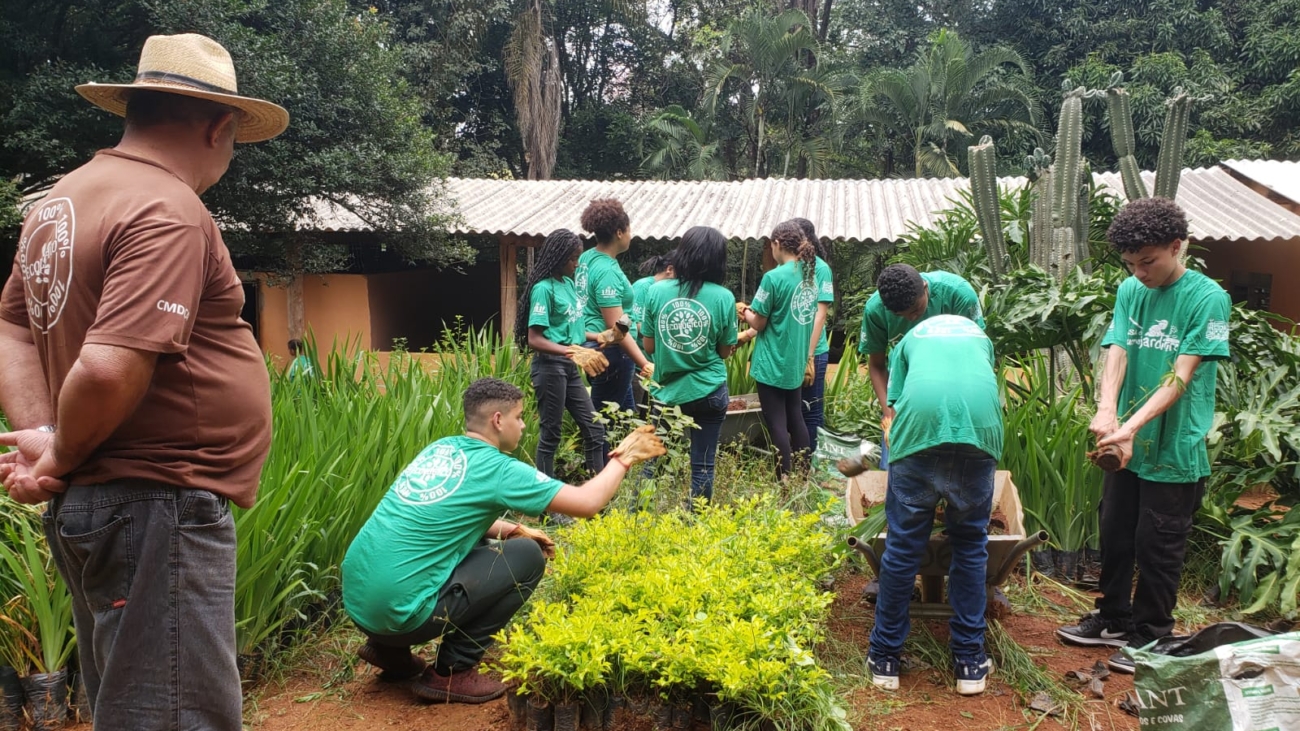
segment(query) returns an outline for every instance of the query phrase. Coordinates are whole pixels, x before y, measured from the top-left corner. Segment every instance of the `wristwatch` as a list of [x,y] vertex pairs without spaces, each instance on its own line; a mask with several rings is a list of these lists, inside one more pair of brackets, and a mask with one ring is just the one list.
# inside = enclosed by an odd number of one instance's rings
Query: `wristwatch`
[[40,432],[47,433],[55,433],[56,429],[55,425],[49,424],[39,426],[36,430]]

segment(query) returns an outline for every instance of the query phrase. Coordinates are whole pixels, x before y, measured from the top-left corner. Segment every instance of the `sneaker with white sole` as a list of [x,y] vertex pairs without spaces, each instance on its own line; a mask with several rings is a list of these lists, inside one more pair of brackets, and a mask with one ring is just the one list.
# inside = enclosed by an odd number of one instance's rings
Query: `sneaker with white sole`
[[1067,643],[1085,646],[1100,646],[1121,647],[1127,644],[1129,634],[1125,628],[1106,618],[1096,611],[1083,616],[1078,624],[1056,629],[1056,635]]
[[[1127,655],[1122,649],[1109,657],[1107,661],[1107,667],[1116,672],[1124,674],[1135,674],[1135,661]],[[1132,649],[1141,649],[1156,641],[1135,633],[1131,633],[1127,643],[1123,646]]]
[[992,673],[993,665],[991,658],[986,657],[981,661],[970,660],[966,661],[959,660],[954,663],[954,671],[956,678],[956,692],[961,695],[978,695],[985,691],[988,676]]
[[896,656],[883,656],[879,657],[868,655],[866,663],[873,685],[883,690],[894,691],[899,689],[899,678],[901,667],[901,660]]

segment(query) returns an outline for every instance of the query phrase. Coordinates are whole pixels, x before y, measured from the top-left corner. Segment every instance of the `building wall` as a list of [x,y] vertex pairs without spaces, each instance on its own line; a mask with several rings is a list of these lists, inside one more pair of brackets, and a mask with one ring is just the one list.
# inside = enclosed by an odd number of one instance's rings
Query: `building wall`
[[[304,316],[308,330],[312,333],[320,347],[327,349],[335,342],[342,344],[349,338],[361,338],[361,347],[370,348],[370,312],[367,281],[364,275],[330,274],[306,276],[303,281]],[[259,275],[259,344],[264,352],[281,359],[287,359],[288,321],[287,307],[288,291],[285,287],[268,285],[265,277]]]
[[1212,242],[1201,242],[1202,251],[1193,250],[1192,254],[1205,259],[1207,275],[1219,281],[1234,297],[1234,302],[1242,296],[1243,291],[1234,292],[1234,271],[1239,282],[1251,273],[1271,275],[1268,310],[1300,323],[1300,236],[1287,241],[1262,243]]

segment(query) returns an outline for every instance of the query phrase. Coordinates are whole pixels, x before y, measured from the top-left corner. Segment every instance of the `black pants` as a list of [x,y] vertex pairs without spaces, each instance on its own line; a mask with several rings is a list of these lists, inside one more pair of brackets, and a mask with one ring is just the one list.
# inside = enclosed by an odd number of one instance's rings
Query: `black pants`
[[765,424],[779,456],[777,471],[778,478],[784,478],[792,469],[794,452],[799,452],[803,458],[810,445],[808,433],[802,412],[802,388],[782,389],[758,383],[757,390]]
[[539,545],[531,539],[518,538],[500,542],[484,540],[456,567],[440,592],[431,616],[420,628],[401,635],[378,635],[362,630],[375,644],[405,648],[426,643],[438,637],[443,637],[434,667],[444,675],[470,668],[477,664],[493,642],[492,637],[509,622],[530,596],[544,574],[546,560]]
[[531,366],[531,377],[539,412],[539,439],[535,457],[535,467],[544,474],[555,477],[555,455],[561,442],[563,416],[566,409],[577,423],[583,442],[586,468],[594,475],[600,473],[605,465],[605,434],[603,425],[595,422],[592,401],[584,385],[576,364],[566,357],[535,352]]
[[[1102,567],[1099,587],[1104,595],[1096,601],[1096,607],[1103,616],[1134,631],[1143,638],[1154,640],[1171,634],[1175,625],[1173,614],[1185,558],[1187,538],[1191,529],[1194,515],[1204,494],[1205,479],[1192,483],[1166,483],[1144,480],[1127,469],[1105,476],[1102,501],[1099,506]],[[1138,574],[1136,590],[1132,588],[1135,568]]]

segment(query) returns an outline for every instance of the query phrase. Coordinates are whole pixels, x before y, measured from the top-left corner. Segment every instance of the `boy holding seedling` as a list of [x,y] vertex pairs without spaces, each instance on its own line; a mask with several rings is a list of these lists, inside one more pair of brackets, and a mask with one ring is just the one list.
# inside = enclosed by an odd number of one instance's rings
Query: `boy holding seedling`
[[[440,702],[484,703],[503,695],[506,686],[477,672],[477,666],[495,633],[505,625],[528,598],[544,574],[546,559],[554,555],[554,545],[544,532],[497,519],[507,509],[535,516],[547,511],[590,518],[608,503],[632,465],[667,452],[651,427],[643,425],[612,451],[604,470],[581,487],[566,485],[507,455],[517,448],[526,425],[522,419],[523,393],[513,385],[492,377],[473,382],[464,394],[465,435],[443,438],[430,445],[403,470],[350,546],[342,565],[344,609],[368,638],[357,654],[392,679],[414,678],[411,690],[422,699]],[[435,662],[431,666],[411,652],[411,647],[442,637]]]
[[954,613],[950,623],[950,646],[953,657],[957,692],[964,695],[983,693],[992,666],[984,646],[986,593],[987,529],[991,512],[996,464],[1003,448],[1003,427],[992,345],[980,326],[970,319],[954,315],[936,315],[913,327],[892,351],[888,403],[897,411],[891,434],[893,452],[885,503],[887,524],[886,547],[880,561],[879,592],[867,663],[874,685],[890,691],[899,688],[900,656],[910,628],[909,605],[916,576],[931,536],[938,500],[945,500],[944,519],[952,550],[947,593]]
[[[877,280],[877,290],[865,303],[858,350],[868,357],[868,373],[882,410],[882,425],[888,435],[894,412],[887,399],[890,374],[886,353],[890,345],[922,321],[940,314],[958,315],[974,321],[980,328],[984,327],[980,302],[974,288],[962,277],[946,272],[919,272],[907,264],[895,264],[884,268]],[[887,446],[882,444],[881,468],[888,466]]]
[[[1057,629],[1058,637],[1072,644],[1138,648],[1171,634],[1175,624],[1173,616],[1191,522],[1203,495],[1209,464],[1205,440],[1213,420],[1217,368],[1201,363],[1228,358],[1230,300],[1224,289],[1204,275],[1187,269],[1182,260],[1189,228],[1183,211],[1170,199],[1150,198],[1131,202],[1117,214],[1106,235],[1133,275],[1119,286],[1111,326],[1101,345],[1108,348],[1098,411],[1089,428],[1098,438],[1098,451],[1089,455],[1107,470],[1099,512],[1102,565],[1096,610],[1074,625]],[[1133,673],[1133,661],[1118,651],[1107,662],[1114,671]],[[1138,574],[1135,590],[1133,584],[1135,566]]]

